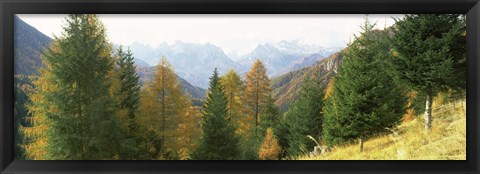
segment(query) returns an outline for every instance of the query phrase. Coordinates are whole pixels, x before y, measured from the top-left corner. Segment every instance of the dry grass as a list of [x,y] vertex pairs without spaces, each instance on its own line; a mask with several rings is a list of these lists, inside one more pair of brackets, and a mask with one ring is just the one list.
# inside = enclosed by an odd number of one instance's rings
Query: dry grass
[[423,115],[419,115],[411,121],[402,124],[395,130],[390,130],[391,133],[384,135],[372,138],[364,143],[364,150],[360,154],[358,144],[352,144],[336,147],[329,152],[320,156],[311,158],[306,156],[296,158],[302,160],[466,160],[466,112],[465,99],[457,102],[434,106],[432,129],[428,132],[424,129],[423,120]]

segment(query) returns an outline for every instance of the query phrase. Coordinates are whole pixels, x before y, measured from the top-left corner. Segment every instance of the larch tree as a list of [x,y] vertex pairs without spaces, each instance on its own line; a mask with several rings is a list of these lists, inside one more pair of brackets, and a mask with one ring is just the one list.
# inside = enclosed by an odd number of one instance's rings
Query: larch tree
[[456,14],[420,14],[416,15],[407,15],[401,20],[396,19],[395,33],[392,39],[394,56],[391,60],[392,66],[396,76],[400,81],[418,92],[426,95],[424,119],[425,121],[425,129],[430,129],[432,122],[432,102],[433,98],[438,92],[445,91],[452,89],[463,91],[466,89],[466,31],[465,16]]
[[177,130],[178,132],[177,142],[179,157],[182,160],[191,159],[191,155],[193,151],[197,146],[201,135],[201,125],[200,125],[202,117],[201,112],[201,108],[196,106],[191,106],[189,109],[187,114],[183,117],[182,116]]
[[[177,78],[172,66],[168,62],[164,56],[156,67],[156,71],[153,79],[145,84],[140,94],[141,95],[140,106],[140,123],[149,131],[154,131],[161,140],[162,149],[155,149],[156,151],[160,151],[162,156],[157,158],[169,158],[169,153],[175,153],[176,149],[176,139],[178,136],[177,129],[183,117],[188,113],[189,105],[188,99],[183,95],[181,85]],[[146,147],[151,146],[154,140],[151,139],[147,140]]]
[[35,131],[42,130],[41,136],[37,136],[32,146],[26,146],[27,150],[42,144],[42,148],[34,150],[36,154],[30,156],[36,159],[77,160],[85,160],[116,159],[122,136],[119,122],[113,114],[115,108],[114,101],[108,92],[112,81],[107,75],[112,71],[114,61],[111,54],[112,49],[107,39],[103,25],[96,15],[75,15],[67,16],[62,36],[54,39],[55,44],[45,50],[42,57],[45,67],[40,70],[40,75],[34,83],[38,89],[31,94],[32,103],[29,108],[31,112]]
[[254,118],[254,129],[255,135],[258,135],[259,121],[259,115],[263,112],[265,104],[268,100],[269,93],[271,92],[270,85],[270,80],[266,73],[266,69],[264,65],[261,61],[257,59],[253,65],[251,69],[246,76],[245,99],[245,104],[247,108],[247,112],[250,116]]
[[323,111],[322,113],[324,94],[323,88],[320,84],[319,80],[317,78],[311,79],[307,77],[302,85],[300,92],[300,95],[298,99],[291,107],[292,108],[287,111],[286,116],[288,127],[288,147],[287,152],[289,156],[297,156],[301,155],[310,150],[312,150],[316,143],[308,138],[306,136],[311,136],[318,140],[321,136],[321,131],[322,119]]
[[390,46],[387,41],[385,34],[377,30],[373,30],[373,25],[370,24],[367,18],[360,36],[355,39],[349,46],[349,50],[345,55],[343,63],[338,72],[333,85],[333,91],[327,99],[324,113],[322,130],[324,139],[329,146],[345,143],[356,140],[358,140],[361,152],[363,149],[363,143],[365,139],[382,132],[389,131],[385,128],[392,128],[399,124],[405,111],[406,101],[405,92],[400,88],[398,84],[392,82],[392,78],[388,71],[385,61],[389,57]]
[[[46,100],[46,95],[50,93],[55,93],[58,89],[52,84],[48,82],[52,78],[52,74],[46,70],[49,68],[40,68],[39,71],[39,76],[37,76],[32,79],[32,83],[35,88],[36,89],[28,93],[28,97],[31,102],[25,105],[30,114],[25,120],[32,126],[24,127],[20,127],[20,131],[24,138],[26,143],[21,146],[25,153],[26,159],[37,160],[43,160],[47,159],[46,154],[46,146],[49,140],[46,133],[48,128],[49,122],[46,115],[57,111],[53,110],[53,106],[51,101]],[[46,64],[45,59],[41,59],[44,63],[45,67],[50,67],[51,65]]]
[[227,120],[228,116],[227,98],[226,98],[216,67],[210,80],[209,91],[207,94],[206,100],[204,104],[202,115],[203,115],[202,126],[202,135],[198,146],[193,155],[193,159],[202,160],[229,160],[238,159],[240,154],[239,145],[239,137],[235,132],[236,128]]
[[227,106],[228,110],[227,119],[231,121],[233,124],[237,125],[239,130],[237,131],[240,133],[248,131],[246,129],[245,131],[245,126],[240,126],[240,121],[246,116],[244,113],[245,109],[242,103],[243,95],[242,97],[244,85],[242,80],[238,74],[232,69],[229,72],[221,77],[220,82],[224,88],[225,94],[227,98]]
[[259,152],[259,159],[264,160],[278,160],[280,156],[281,152],[281,148],[273,132],[272,128],[268,128],[266,131],[266,134],[263,142],[260,147]]

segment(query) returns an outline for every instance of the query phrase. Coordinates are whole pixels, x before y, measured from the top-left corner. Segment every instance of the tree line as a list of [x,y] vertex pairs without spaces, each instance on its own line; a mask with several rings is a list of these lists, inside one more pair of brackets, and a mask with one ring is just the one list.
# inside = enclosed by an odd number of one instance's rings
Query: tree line
[[337,75],[324,91],[317,76],[305,79],[298,99],[292,102],[285,113],[280,113],[271,95],[270,82],[263,63],[257,59],[243,80],[233,69],[221,76],[215,68],[212,74],[206,98],[202,107],[193,106],[190,96],[184,94],[174,70],[165,57],[161,58],[152,79],[141,85],[134,64],[134,57],[129,49],[114,49],[108,41],[103,25],[96,15],[68,15],[62,36],[55,38],[53,44],[45,49],[41,57],[44,67],[39,69],[39,75],[33,77],[26,104],[28,126],[19,126],[22,140],[19,144],[27,159],[86,159],[90,160],[101,159],[151,160],[170,159],[199,159],[203,160],[248,159],[264,159],[271,160],[301,156],[314,149],[318,144],[307,136],[331,146],[359,140],[361,148],[368,138],[385,132],[399,124],[407,108],[407,93],[414,91],[425,96],[425,129],[431,128],[431,105],[433,96],[442,91],[465,91],[465,43],[465,23],[463,15],[407,15],[390,29],[381,31],[373,29],[367,18],[360,35],[349,46]]

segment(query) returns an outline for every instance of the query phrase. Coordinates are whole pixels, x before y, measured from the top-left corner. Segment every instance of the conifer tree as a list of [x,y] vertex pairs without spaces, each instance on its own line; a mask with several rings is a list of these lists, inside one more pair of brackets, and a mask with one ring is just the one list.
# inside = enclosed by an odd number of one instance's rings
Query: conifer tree
[[[32,126],[24,127],[20,127],[20,131],[24,138],[27,143],[26,143],[21,146],[25,153],[26,159],[37,160],[43,160],[47,159],[46,154],[46,146],[49,140],[46,134],[48,126],[47,114],[51,114],[56,112],[53,108],[52,102],[46,99],[47,94],[56,92],[57,88],[48,81],[52,79],[52,74],[45,68],[40,68],[39,71],[39,76],[33,77],[32,82],[35,90],[34,90],[29,93],[27,93],[28,97],[31,102],[26,104],[27,109],[31,114],[25,120]],[[45,59],[41,59],[46,68],[52,66],[47,63]],[[55,49],[58,41],[51,45],[52,49]]]
[[466,89],[466,28],[464,15],[452,14],[419,14],[417,15],[406,15],[403,20],[396,20],[395,34],[392,39],[393,44],[394,56],[391,60],[396,77],[403,83],[421,93],[426,95],[424,119],[425,117],[425,128],[430,129],[432,120],[431,117],[433,97],[439,92],[453,89],[463,91]]
[[120,82],[120,86],[116,94],[119,98],[119,109],[126,113],[127,132],[129,137],[133,137],[136,130],[137,129],[136,116],[138,110],[140,97],[140,88],[139,77],[136,73],[136,69],[133,55],[129,49],[125,52],[121,47],[117,54],[118,59],[116,63],[117,63],[118,78]]
[[271,90],[270,87],[270,80],[266,74],[266,69],[264,65],[260,60],[256,60],[251,69],[246,76],[245,102],[247,108],[247,112],[250,116],[254,118],[254,131],[256,135],[258,135],[259,119],[259,115],[263,112],[265,104],[268,100],[268,96]]
[[[220,82],[224,88],[225,94],[227,98],[227,106],[228,110],[227,119],[231,121],[234,125],[240,125],[240,121],[245,117],[244,113],[245,109],[242,103],[243,95],[242,97],[244,87],[243,82],[239,75],[232,69],[228,72],[228,73],[221,77]],[[247,131],[245,127],[243,126],[237,128],[242,129],[237,132],[245,132]]]
[[115,68],[115,72],[112,73],[116,80],[112,86],[114,91],[113,96],[117,101],[117,115],[123,126],[123,131],[127,138],[122,143],[122,150],[120,154],[122,159],[135,159],[139,157],[139,147],[141,142],[137,135],[138,131],[137,130],[138,126],[136,117],[138,113],[140,94],[140,88],[139,77],[136,73],[136,68],[134,62],[134,58],[129,48],[126,52],[120,47],[117,51],[115,58],[116,65]]
[[266,102],[263,107],[264,108],[261,114],[260,115],[259,125],[260,135],[258,136],[262,137],[264,136],[268,128],[272,128],[273,127],[278,123],[279,117],[279,111],[278,107],[274,104],[275,101],[270,94],[268,94]]
[[[144,126],[146,130],[155,132],[161,140],[162,149],[155,148],[155,151],[161,151],[161,157],[153,157],[156,158],[169,158],[167,153],[171,154],[178,150],[176,145],[178,136],[177,129],[182,119],[188,112],[189,106],[189,101],[182,93],[180,82],[178,81],[172,66],[168,62],[164,56],[156,67],[156,71],[153,80],[146,83],[141,92],[140,109],[140,113],[139,117],[140,123]],[[154,140],[147,138],[147,144],[151,145]],[[147,148],[145,151],[148,152]]]
[[361,152],[363,148],[363,141],[373,135],[386,131],[386,128],[391,128],[399,124],[405,111],[406,98],[403,90],[399,88],[397,84],[392,83],[392,78],[389,74],[384,61],[388,58],[390,48],[388,42],[386,42],[385,35],[378,31],[373,30],[367,18],[365,24],[362,28],[363,30],[360,37],[356,37],[355,41],[349,45],[349,49],[345,56],[334,83],[333,92],[328,98],[326,104],[322,131],[324,139],[330,146],[356,140],[359,140],[360,148]]
[[280,147],[276,138],[271,127],[266,130],[266,134],[263,142],[259,150],[259,159],[264,160],[275,160],[279,159],[281,151],[281,147]]
[[224,93],[218,74],[216,67],[210,80],[209,90],[204,105],[202,115],[203,115],[202,126],[202,135],[198,147],[193,155],[193,159],[204,160],[230,160],[239,158],[239,146],[238,148],[239,138],[235,132],[235,128],[227,119],[228,112],[227,105],[227,99]]
[[[26,146],[27,150],[31,148],[38,148],[30,156],[36,159],[54,159],[58,160],[67,159],[78,160],[87,159],[91,160],[100,159],[114,159],[118,153],[121,137],[120,124],[112,112],[115,108],[113,100],[109,93],[111,81],[107,76],[113,67],[113,60],[111,54],[111,46],[107,40],[104,28],[96,15],[75,15],[67,16],[62,37],[56,37],[54,45],[45,50],[42,59],[46,68],[41,69],[40,76],[34,84],[46,84],[32,94],[32,103],[30,107],[35,127],[30,132],[42,131],[30,135],[34,140],[32,146]],[[40,136],[34,135],[43,134]]]
[[179,136],[177,137],[178,151],[180,159],[184,160],[186,159],[190,159],[193,151],[197,146],[201,135],[201,130],[200,123],[202,118],[201,112],[201,108],[196,106],[191,106],[187,114],[181,119],[177,130]]
[[32,88],[32,84],[30,80],[27,76],[23,75],[15,75],[14,80],[14,96],[15,100],[14,107],[14,126],[15,134],[14,138],[15,150],[15,159],[20,160],[25,159],[25,150],[21,147],[28,141],[22,133],[21,131],[23,127],[31,127],[30,123],[26,122],[27,118],[30,118],[27,108],[25,106],[29,103],[29,99],[27,95],[31,92]]
[[322,117],[323,113],[322,113],[324,93],[322,87],[317,79],[317,78],[312,79],[306,78],[302,86],[298,100],[291,106],[292,108],[287,111],[286,116],[288,127],[288,147],[287,152],[289,156],[296,156],[301,155],[310,150],[312,150],[316,143],[306,137],[309,135],[317,139],[320,139],[321,131]]

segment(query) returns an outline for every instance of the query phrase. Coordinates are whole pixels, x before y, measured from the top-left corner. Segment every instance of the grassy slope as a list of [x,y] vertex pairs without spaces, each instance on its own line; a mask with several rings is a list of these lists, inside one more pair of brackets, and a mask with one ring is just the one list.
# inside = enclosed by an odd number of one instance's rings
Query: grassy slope
[[378,160],[382,159],[393,160],[466,160],[466,115],[465,100],[461,100],[454,103],[450,103],[436,107],[434,105],[432,130],[429,135],[424,129],[423,124],[423,115],[419,115],[413,120],[402,124],[394,131],[389,134],[376,137],[365,142],[363,152],[359,154],[359,148],[358,144],[351,144],[333,148],[331,152],[328,152],[323,155],[316,157],[309,157],[305,156],[298,158],[305,160]]

